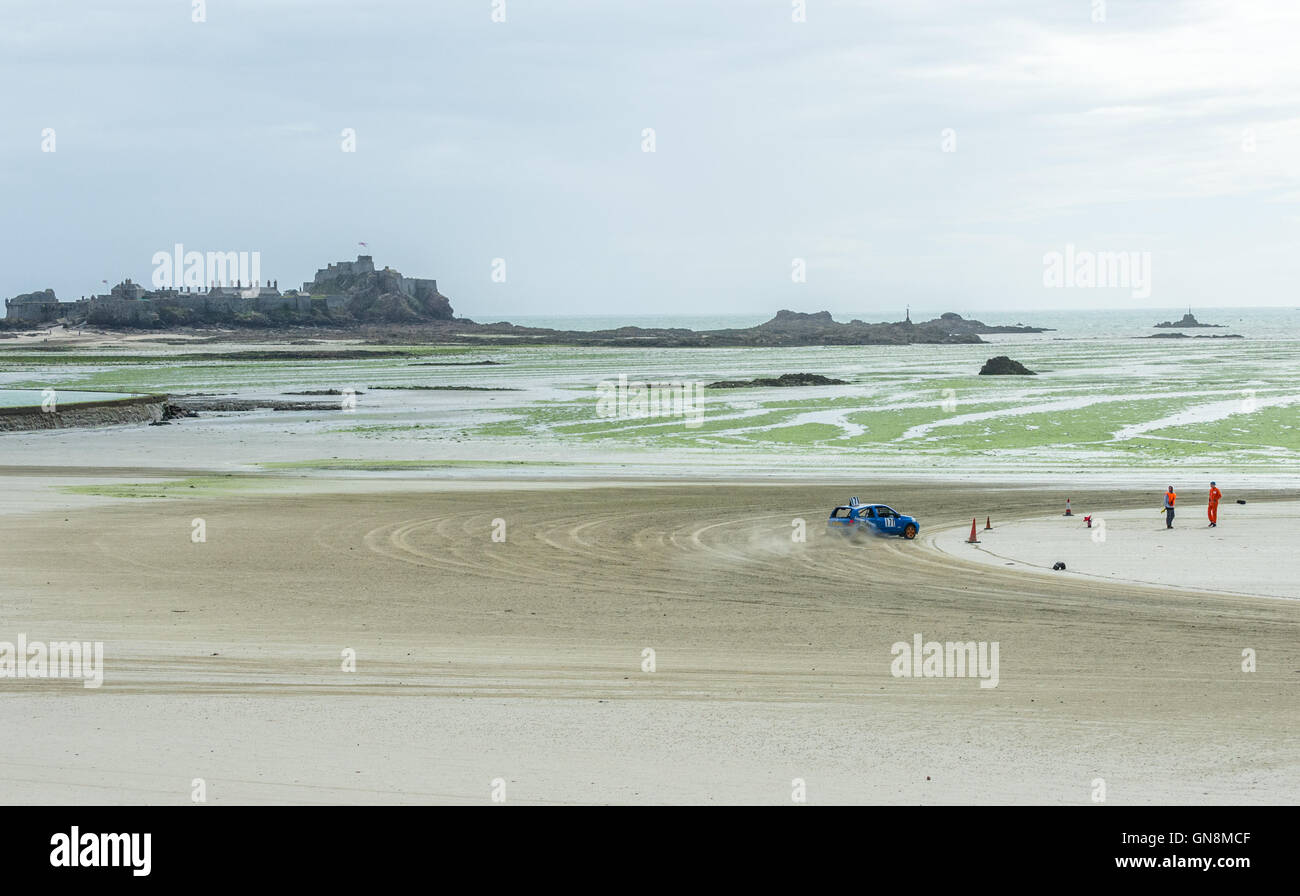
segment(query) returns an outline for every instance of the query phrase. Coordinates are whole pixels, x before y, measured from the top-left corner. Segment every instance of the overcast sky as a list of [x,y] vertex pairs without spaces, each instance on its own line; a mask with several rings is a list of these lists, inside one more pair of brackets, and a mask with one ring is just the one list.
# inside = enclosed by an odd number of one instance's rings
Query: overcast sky
[[[789,0],[505,0],[506,22],[492,22],[494,0],[208,0],[205,22],[193,22],[192,0],[4,0],[0,5],[0,296],[50,287],[69,300],[127,276],[147,283],[158,250],[260,251],[262,274],[294,287],[325,263],[366,252],[409,275],[435,277],[459,314],[483,320],[526,314],[765,313],[781,309],[875,312],[890,320],[903,305],[958,310],[1300,304],[1300,3],[1295,0],[1110,0],[1096,23],[1097,0],[808,0],[802,24]],[[1135,299],[1133,289],[1044,288],[1044,253],[1075,250],[1151,253],[1151,296]],[[492,282],[493,259],[505,259],[505,283]],[[806,260],[806,283],[792,281],[794,259]],[[342,151],[346,128],[355,129],[355,152]],[[655,152],[644,152],[644,129],[654,129]]]

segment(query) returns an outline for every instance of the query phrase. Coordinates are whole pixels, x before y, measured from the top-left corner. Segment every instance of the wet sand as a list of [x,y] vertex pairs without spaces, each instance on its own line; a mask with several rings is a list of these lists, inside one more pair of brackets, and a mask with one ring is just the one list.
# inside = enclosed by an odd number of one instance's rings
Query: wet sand
[[[1146,508],[1121,511],[1082,507],[1071,517],[1050,513],[999,525],[987,532],[981,519],[978,545],[967,544],[968,526],[934,533],[928,538],[945,554],[1028,571],[1047,572],[1057,561],[1067,564],[1065,572],[1048,572],[1053,577],[1087,576],[1105,580],[1173,586],[1181,589],[1300,600],[1300,563],[1294,559],[1295,545],[1300,544],[1300,503],[1275,500],[1236,504],[1234,499],[1220,503],[1217,527],[1209,528],[1206,504],[1180,500],[1173,529],[1167,529],[1159,492]],[[1092,527],[1084,520],[1091,514]]]
[[[1300,602],[1030,574],[944,555],[923,543],[872,538],[858,545],[822,532],[828,508],[855,494],[916,514],[928,531],[988,514],[999,522],[1051,511],[1063,497],[1049,490],[934,484],[823,484],[489,487],[449,490],[427,480],[383,482],[384,492],[260,494],[87,503],[0,516],[0,638],[103,640],[105,685],[91,691],[72,681],[0,680],[8,722],[0,802],[188,803],[193,778],[204,778],[210,803],[488,803],[495,778],[505,781],[507,803],[791,802],[792,780],[803,779],[810,803],[1090,803],[1099,777],[1111,803],[1294,803],[1300,796],[1300,752],[1290,734],[1300,726]],[[890,646],[920,632],[926,640],[998,641],[1000,683],[983,689],[974,678],[894,678]],[[1150,504],[1149,493],[1073,492],[1075,504],[1138,509]],[[793,518],[807,520],[808,542],[791,541]],[[1257,651],[1258,671],[1241,671],[1245,648]],[[190,541],[195,518],[206,524],[206,543]],[[340,669],[347,648],[356,650],[356,672]],[[505,541],[493,542],[494,519],[505,521]],[[654,649],[655,672],[643,671],[645,648]]]

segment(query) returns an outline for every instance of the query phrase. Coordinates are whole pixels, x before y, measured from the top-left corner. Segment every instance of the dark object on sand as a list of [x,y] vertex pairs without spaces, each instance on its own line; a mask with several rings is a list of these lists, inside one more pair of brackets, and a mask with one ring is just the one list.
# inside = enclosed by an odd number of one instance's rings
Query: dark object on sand
[[169,402],[164,405],[161,418],[157,423],[166,423],[174,419],[193,417],[197,417],[198,413],[191,409],[181,405]]
[[1246,501],[1242,499],[1239,499],[1235,502],[1240,505],[1245,505]]
[[1052,569],[1058,571],[1066,570],[1066,563],[1058,561],[1053,565]]
[[[301,391],[284,393],[285,395],[296,396],[341,396],[345,393],[338,389],[330,389]],[[366,393],[355,390],[352,394],[360,396]]]
[[1037,375],[1019,362],[1015,361],[1004,355],[988,359],[979,372],[980,375]]
[[834,385],[847,385],[849,381],[826,377],[821,375],[808,373],[791,373],[772,378],[758,378],[746,381],[736,380],[720,381],[708,384],[705,388],[716,389],[731,389],[757,387],[788,387]]

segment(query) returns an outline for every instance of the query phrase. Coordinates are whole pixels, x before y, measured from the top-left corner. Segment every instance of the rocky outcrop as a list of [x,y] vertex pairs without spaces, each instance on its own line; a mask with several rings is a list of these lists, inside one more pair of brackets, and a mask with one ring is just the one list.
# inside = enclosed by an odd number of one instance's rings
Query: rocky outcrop
[[1041,333],[1044,328],[992,326],[951,313],[927,322],[866,323],[857,319],[844,323],[835,321],[828,311],[808,313],[781,310],[771,320],[753,327],[700,331],[678,328],[652,328],[630,327],[597,331],[568,331],[514,326],[508,323],[481,324],[460,318],[440,327],[435,336],[441,341],[504,345],[537,344],[626,347],[788,347],[827,345],[982,344],[981,333]]
[[979,334],[1030,333],[1038,333],[1049,332],[1052,328],[1046,328],[1029,326],[1018,323],[1014,325],[989,325],[977,320],[965,319],[960,315],[953,312],[943,313],[938,319],[919,326],[937,326],[951,333],[964,332]]
[[190,418],[199,416],[197,412],[191,409],[175,404],[169,402],[164,405],[161,417],[161,422],[169,422],[174,419]]
[[757,387],[789,387],[835,385],[847,385],[848,381],[826,377],[821,375],[806,373],[782,374],[775,378],[758,378],[751,380],[735,380],[721,381],[707,384],[706,388],[717,389],[731,389]]
[[343,274],[334,281],[333,286],[347,296],[346,311],[357,320],[369,323],[411,324],[424,320],[451,320],[454,315],[446,296],[439,293],[432,281],[408,281],[395,270],[383,269],[361,274]]
[[47,289],[19,295],[14,297],[9,301],[14,304],[27,304],[32,303],[39,304],[59,302],[54,290],[47,288]]
[[1191,328],[1227,328],[1223,325],[1205,324],[1198,321],[1189,310],[1178,322],[1165,321],[1154,325],[1155,328],[1176,328],[1180,329]]
[[438,291],[436,281],[431,279],[409,278],[390,268],[376,270],[370,256],[359,256],[356,262],[339,262],[318,271],[314,280],[304,284],[304,290],[314,296],[341,296],[346,300],[340,309],[356,321],[380,323],[414,323],[433,320],[452,320],[454,316],[449,300]]
[[1037,375],[1032,371],[1026,368],[1023,364],[1004,355],[988,359],[979,372],[979,375]]

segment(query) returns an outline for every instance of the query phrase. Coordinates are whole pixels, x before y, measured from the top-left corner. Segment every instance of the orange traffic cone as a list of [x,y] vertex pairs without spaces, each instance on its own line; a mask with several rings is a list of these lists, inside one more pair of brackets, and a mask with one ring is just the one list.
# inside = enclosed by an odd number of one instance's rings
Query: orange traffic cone
[[986,517],[986,525],[983,530],[990,530],[994,527],[991,526],[991,517]]
[[1067,506],[1065,511],[1064,516],[1073,516],[1072,511],[1070,507],[1070,499],[1067,498]]
[[970,544],[978,544],[979,542],[977,536],[977,518],[972,518],[972,526],[970,535],[966,542]]

